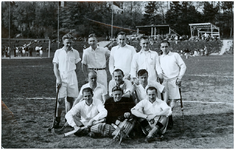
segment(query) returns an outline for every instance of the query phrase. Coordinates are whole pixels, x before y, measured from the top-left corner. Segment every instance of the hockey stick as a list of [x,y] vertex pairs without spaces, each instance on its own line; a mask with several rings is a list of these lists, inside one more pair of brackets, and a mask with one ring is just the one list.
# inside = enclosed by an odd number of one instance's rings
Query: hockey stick
[[78,128],[68,132],[61,134],[57,134],[54,129],[53,127],[52,132],[52,133],[58,137],[62,137],[61,138],[68,136],[77,132],[80,130],[83,130],[89,127],[85,126],[84,127]]
[[180,101],[181,105],[182,119],[182,126],[184,129],[184,111],[182,98],[181,91],[181,87],[179,87]]
[[56,116],[57,108],[58,98],[60,86],[57,86],[56,98],[56,102],[55,107],[53,120],[52,125],[49,129],[48,127],[48,131],[51,132],[51,131],[54,127],[54,124]]
[[[83,126],[85,127],[81,127],[68,132],[62,134],[58,134],[54,132],[56,131],[54,129],[52,130],[53,134],[59,137],[65,137],[73,134],[79,131],[80,130],[84,130],[90,127],[86,126]],[[101,120],[96,121],[92,124],[95,125],[99,123],[105,122],[105,119],[101,119]]]

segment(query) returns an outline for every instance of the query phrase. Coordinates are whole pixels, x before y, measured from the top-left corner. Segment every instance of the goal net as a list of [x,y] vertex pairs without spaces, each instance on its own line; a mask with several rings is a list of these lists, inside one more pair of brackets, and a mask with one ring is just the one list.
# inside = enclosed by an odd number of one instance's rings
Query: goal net
[[2,38],[1,44],[2,48],[2,57],[51,57],[51,43],[50,39],[16,39],[10,38],[12,39],[6,38]]

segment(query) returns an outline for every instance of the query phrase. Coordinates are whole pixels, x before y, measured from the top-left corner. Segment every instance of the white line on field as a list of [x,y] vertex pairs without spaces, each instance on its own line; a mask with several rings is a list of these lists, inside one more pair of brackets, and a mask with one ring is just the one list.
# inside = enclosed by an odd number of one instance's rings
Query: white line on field
[[48,99],[56,99],[53,97],[34,97],[30,98],[25,98],[28,99],[34,99],[32,100],[36,99],[35,100],[39,99],[37,100]]
[[194,76],[207,77],[223,77],[230,78],[234,78],[234,76],[226,76],[216,75],[202,74],[185,74],[189,76]]
[[[223,104],[234,105],[234,103],[222,102],[211,102],[197,101],[187,101],[183,100],[183,103],[198,103],[213,104]],[[30,98],[15,98],[19,100],[25,99],[30,100],[52,100],[56,98],[52,97],[32,97]],[[180,102],[179,100],[178,102]]]
[[213,104],[222,104],[235,105],[233,103],[221,102],[210,102],[196,101],[183,101],[184,104],[185,102],[188,103],[200,103]]

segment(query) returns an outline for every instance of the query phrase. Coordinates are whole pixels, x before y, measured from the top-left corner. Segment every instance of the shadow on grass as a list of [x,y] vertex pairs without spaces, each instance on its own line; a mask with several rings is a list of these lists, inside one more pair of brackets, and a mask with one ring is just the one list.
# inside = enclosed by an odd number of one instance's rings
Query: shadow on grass
[[[144,138],[137,138],[129,140],[124,140],[121,146],[113,142],[111,138],[103,138],[93,139],[89,137],[81,137],[71,136],[64,138],[59,139],[47,131],[51,124],[53,114],[53,105],[52,101],[49,102],[45,100],[19,100],[15,101],[11,100],[5,103],[7,104],[15,102],[14,105],[10,105],[10,109],[14,112],[14,118],[9,119],[8,113],[2,113],[2,146],[5,148],[69,148],[77,147],[84,148],[155,148],[153,147],[161,148],[180,148],[185,147],[189,148],[193,148],[196,146],[192,143],[185,146],[177,145],[177,142],[188,140],[209,139],[218,138],[223,137],[227,135],[233,134],[233,111],[224,109],[223,113],[214,114],[186,115],[184,117],[184,127],[182,127],[182,117],[178,109],[177,112],[173,117],[174,121],[174,128],[171,130],[167,130],[164,140],[160,142],[157,141],[158,145],[144,143]],[[210,147],[210,141],[206,141],[208,146],[205,147]],[[163,144],[168,143],[167,146]],[[227,144],[232,146],[231,143]]]
[[[233,134],[233,119],[234,115],[233,112],[226,112],[228,113],[212,114],[194,115],[190,115],[184,116],[184,120],[183,122],[182,120],[182,116],[175,116],[174,119],[174,128],[171,130],[167,130],[167,132],[165,136],[169,141],[174,140],[180,138],[197,138],[214,137],[218,136],[220,137],[227,134]],[[183,127],[183,123],[184,121],[184,126]]]

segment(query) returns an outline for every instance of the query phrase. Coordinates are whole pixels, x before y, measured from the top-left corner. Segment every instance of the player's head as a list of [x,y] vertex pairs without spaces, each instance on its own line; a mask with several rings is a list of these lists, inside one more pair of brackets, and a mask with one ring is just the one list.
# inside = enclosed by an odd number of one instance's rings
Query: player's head
[[97,45],[97,39],[95,34],[90,34],[88,37],[88,44],[93,47],[96,47]]
[[89,87],[85,88],[82,90],[83,99],[87,101],[91,101],[93,96],[93,90]]
[[97,73],[95,71],[91,70],[92,71],[89,71],[88,75],[88,79],[89,83],[96,83],[97,79]]
[[117,43],[120,44],[118,45],[122,47],[126,45],[126,33],[122,31],[118,33],[117,36]]
[[156,100],[157,96],[157,89],[155,87],[151,86],[149,86],[146,90],[147,95],[148,99],[150,102],[154,102]]
[[73,40],[74,37],[69,33],[65,34],[62,38],[63,41],[67,39]]
[[120,101],[122,97],[123,93],[123,90],[118,86],[114,86],[112,89],[112,95],[115,102]]
[[67,34],[62,37],[63,43],[64,46],[66,50],[71,50],[71,45],[73,40],[73,36],[69,33]]
[[138,71],[137,76],[138,74],[138,79],[140,83],[140,84],[145,85],[147,84],[148,80],[148,74],[147,70],[143,69],[142,69]]
[[149,50],[149,38],[146,36],[142,36],[140,39],[140,44],[141,48],[145,51]]
[[120,69],[115,69],[113,73],[113,77],[116,83],[117,84],[121,84],[123,81],[124,74],[122,70]]
[[168,54],[170,49],[170,43],[166,40],[162,40],[164,41],[161,41],[160,45],[160,49],[163,53],[164,54]]

